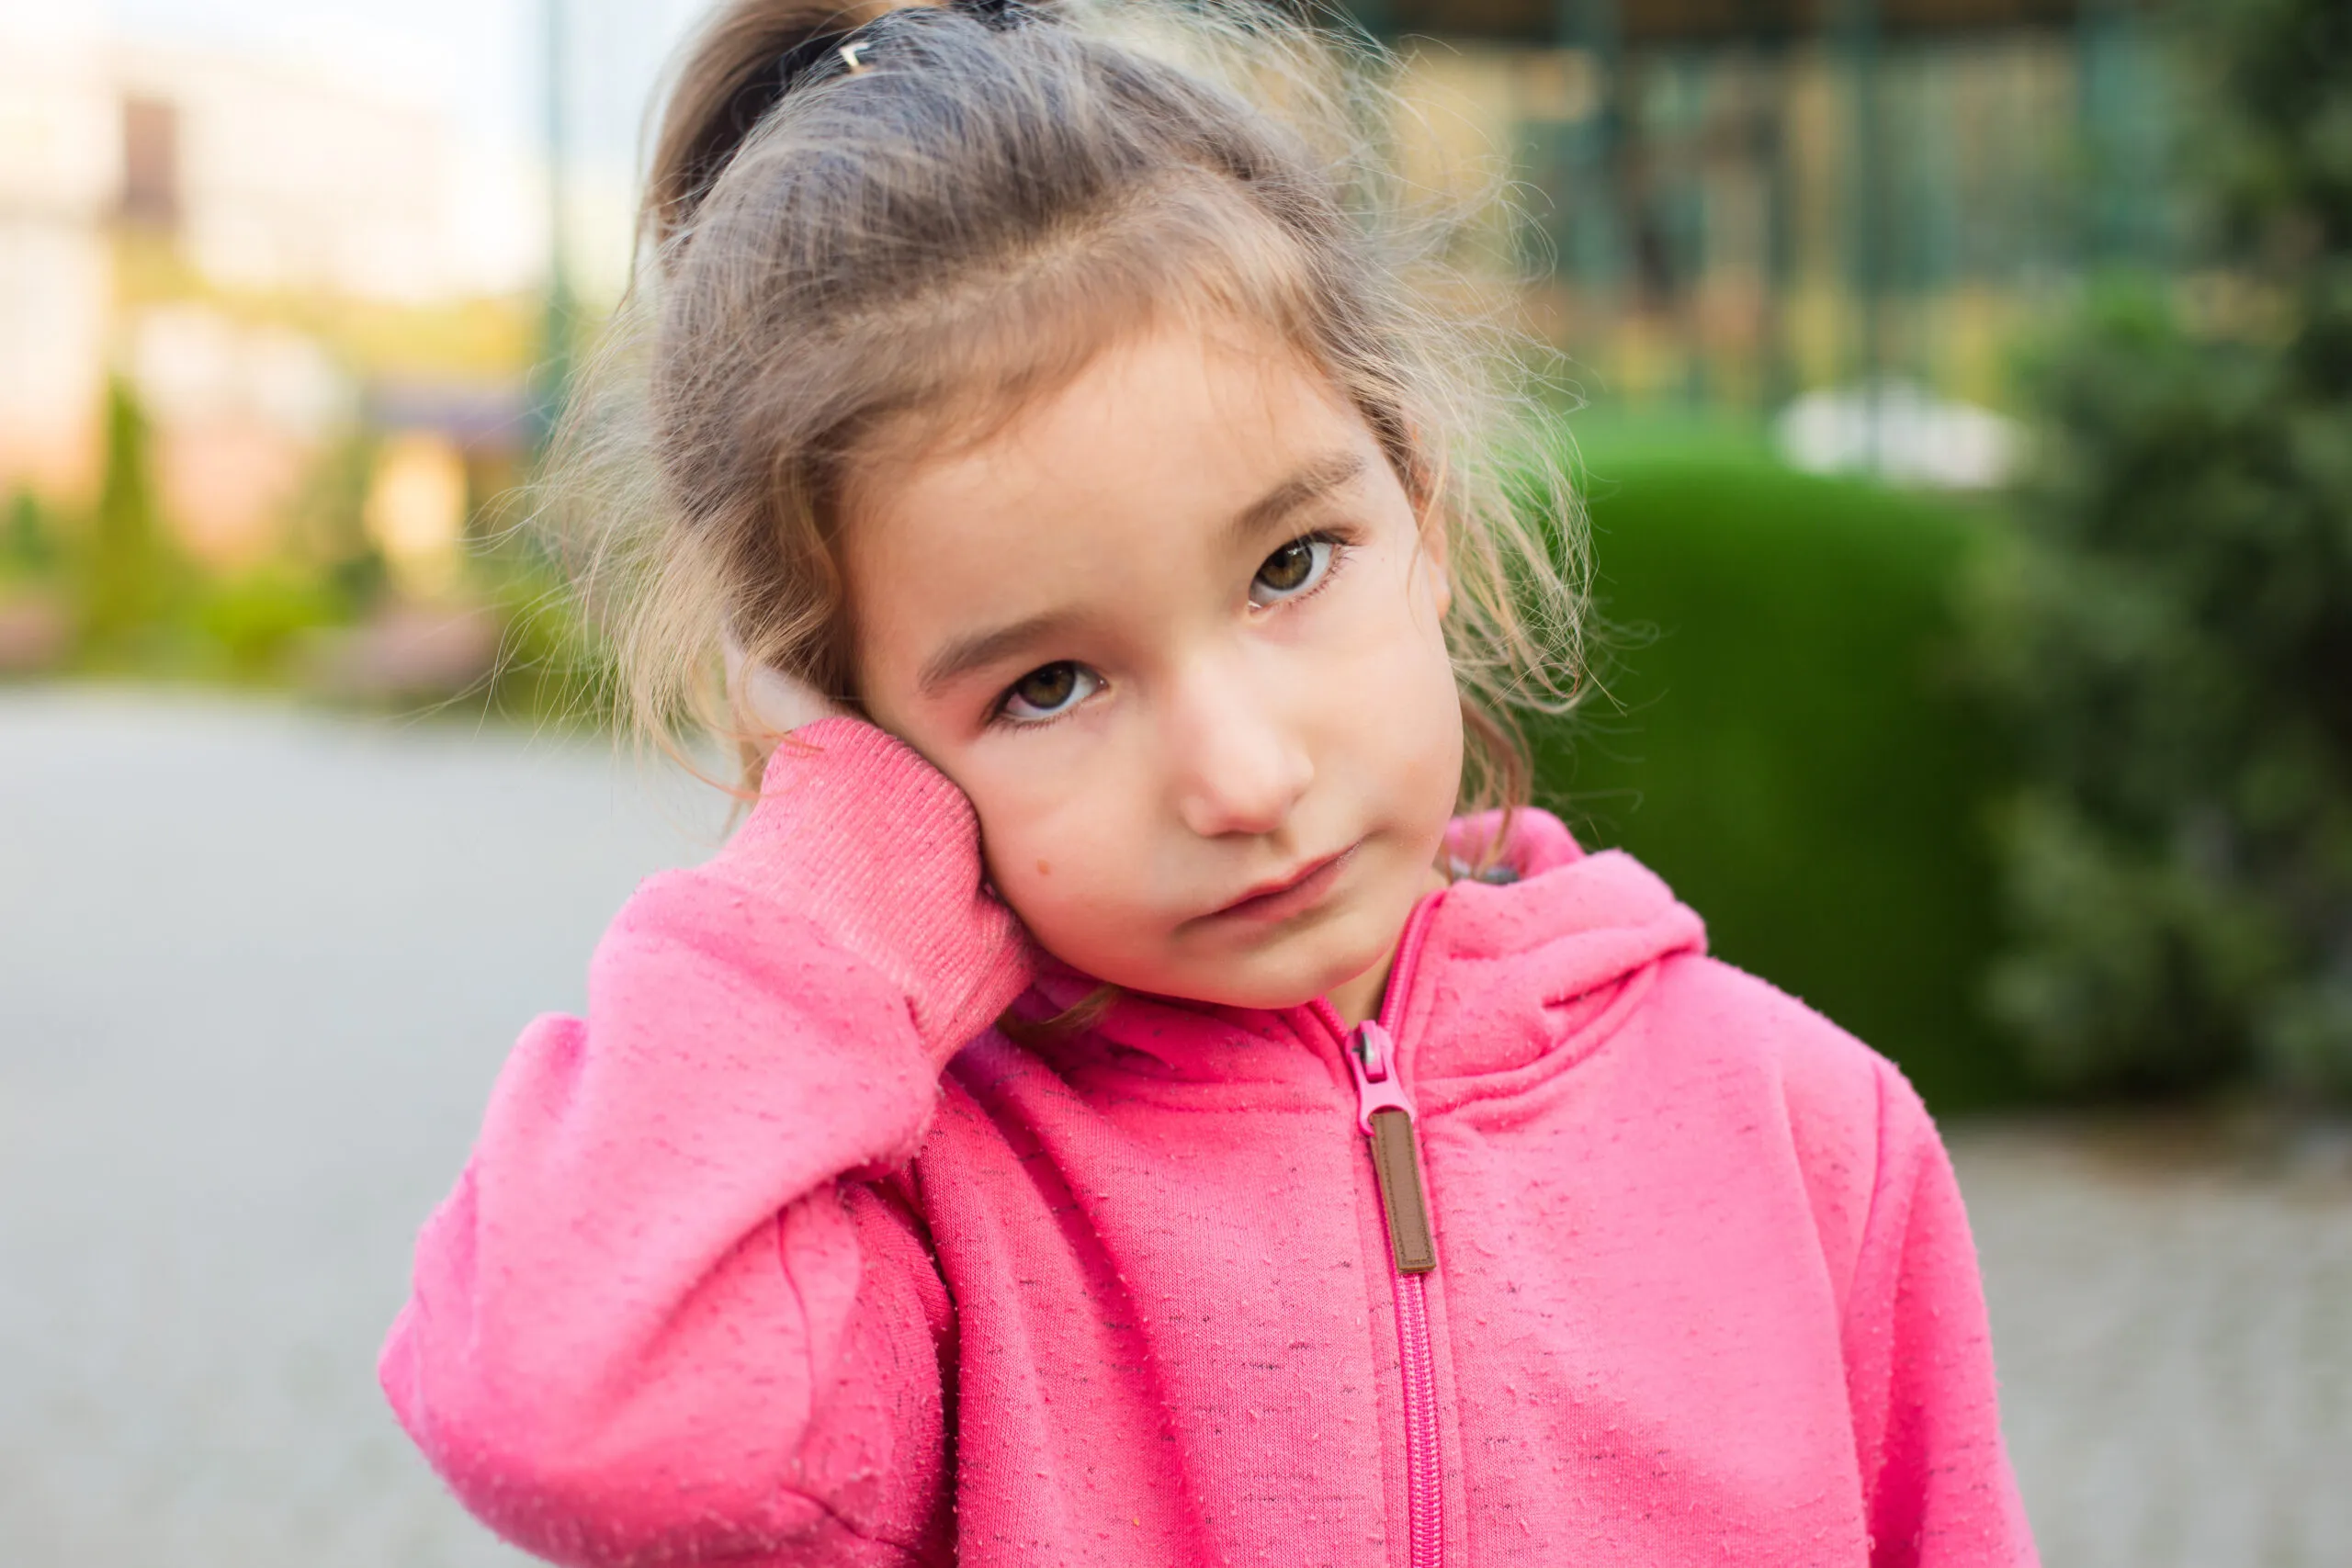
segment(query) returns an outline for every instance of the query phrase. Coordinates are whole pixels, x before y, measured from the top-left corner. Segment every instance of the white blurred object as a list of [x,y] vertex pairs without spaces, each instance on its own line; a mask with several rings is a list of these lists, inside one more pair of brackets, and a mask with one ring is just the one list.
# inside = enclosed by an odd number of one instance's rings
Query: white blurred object
[[282,325],[243,322],[204,304],[173,304],[136,311],[128,323],[128,370],[139,400],[154,423],[156,471],[165,516],[184,547],[211,565],[232,568],[261,559],[277,545],[284,510],[296,495],[322,442],[353,414],[356,390],[318,342]]
[[1784,460],[1799,469],[1817,473],[1869,472],[1894,483],[1957,490],[1991,488],[2005,483],[2014,472],[2023,444],[2018,423],[1980,406],[1939,398],[1913,382],[1885,379],[1873,385],[1823,389],[1803,395],[1785,407],[1775,422],[1774,441]]
[[303,440],[315,440],[353,412],[356,391],[324,348],[313,339],[279,324],[245,324],[205,305],[177,304],[150,308],[134,316],[130,332],[131,379],[150,416],[167,423],[232,418],[252,418]]

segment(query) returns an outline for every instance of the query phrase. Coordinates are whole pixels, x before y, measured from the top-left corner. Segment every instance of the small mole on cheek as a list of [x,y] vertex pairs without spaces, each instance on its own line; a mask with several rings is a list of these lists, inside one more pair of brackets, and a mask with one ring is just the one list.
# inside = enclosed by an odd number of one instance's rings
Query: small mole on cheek
[[1046,860],[1040,859],[1036,863],[1036,869],[1039,875],[1044,876],[1050,875],[1050,865]]

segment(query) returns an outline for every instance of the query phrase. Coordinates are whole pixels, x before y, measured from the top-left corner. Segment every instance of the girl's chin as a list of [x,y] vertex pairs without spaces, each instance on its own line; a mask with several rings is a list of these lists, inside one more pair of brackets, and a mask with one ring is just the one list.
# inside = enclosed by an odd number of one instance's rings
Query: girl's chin
[[[1172,932],[1164,952],[1086,953],[1084,941],[1062,945],[1039,933],[1040,942],[1061,962],[1127,991],[1222,1006],[1277,1011],[1324,998],[1384,962],[1416,897],[1424,890],[1417,880],[1407,886],[1388,886],[1383,897],[1367,888],[1349,887],[1302,918],[1262,928],[1240,921]],[[1443,880],[1430,871],[1428,878],[1441,887]],[[1082,937],[1096,933],[1081,929],[1071,933]]]
[[1386,950],[1383,947],[1365,954],[1332,953],[1284,955],[1288,961],[1252,963],[1246,959],[1218,966],[1186,966],[1182,972],[1164,976],[1161,984],[1146,987],[1163,995],[1216,1005],[1269,1010],[1298,1007],[1325,997],[1380,962]]

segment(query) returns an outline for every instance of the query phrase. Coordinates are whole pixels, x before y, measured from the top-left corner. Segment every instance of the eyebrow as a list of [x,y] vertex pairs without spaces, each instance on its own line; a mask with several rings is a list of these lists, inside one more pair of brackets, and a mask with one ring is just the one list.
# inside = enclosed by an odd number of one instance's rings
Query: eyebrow
[[1346,451],[1330,453],[1314,460],[1237,514],[1227,528],[1227,541],[1236,547],[1250,543],[1295,510],[1354,480],[1363,472],[1367,461],[1361,452]]
[[[1082,618],[1075,610],[1054,610],[1001,626],[954,638],[926,660],[918,676],[918,690],[927,697],[973,671],[997,661],[1023,646],[1070,629]],[[1314,459],[1235,515],[1225,530],[1229,546],[1238,548],[1268,531],[1291,513],[1356,479],[1366,468],[1366,458],[1359,452],[1336,452]]]
[[1067,611],[1056,611],[1032,616],[1007,626],[954,639],[933,655],[918,675],[918,689],[928,697],[973,671],[997,661],[1016,649],[1073,626],[1079,617]]

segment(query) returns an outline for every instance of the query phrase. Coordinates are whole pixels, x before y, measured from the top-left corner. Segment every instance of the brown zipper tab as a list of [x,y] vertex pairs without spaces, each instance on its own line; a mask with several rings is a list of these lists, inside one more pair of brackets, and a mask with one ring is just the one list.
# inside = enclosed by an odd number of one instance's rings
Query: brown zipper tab
[[1402,1110],[1385,1108],[1374,1111],[1369,1116],[1371,1148],[1396,1269],[1401,1273],[1415,1274],[1434,1270],[1436,1261],[1412,1117]]

